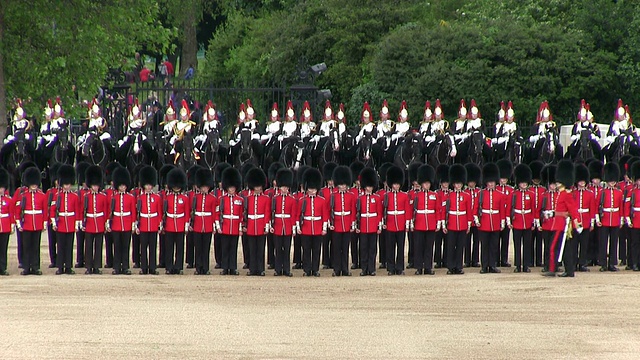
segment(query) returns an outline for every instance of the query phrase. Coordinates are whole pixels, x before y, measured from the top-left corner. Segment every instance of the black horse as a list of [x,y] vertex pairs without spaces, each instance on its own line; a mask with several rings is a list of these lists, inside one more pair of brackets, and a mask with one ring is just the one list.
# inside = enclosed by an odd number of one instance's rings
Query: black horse
[[280,153],[279,162],[285,165],[285,167],[293,169],[298,169],[299,166],[306,164],[305,153],[305,144],[297,138],[292,138],[282,149]]
[[199,162],[201,166],[204,166],[210,170],[215,168],[217,164],[221,161],[220,156],[220,143],[221,141],[219,133],[217,129],[211,129],[206,135],[206,142],[204,147],[204,151],[201,155]]
[[55,135],[53,148],[51,152],[51,157],[49,161],[50,164],[55,163],[70,164],[74,164],[75,153],[75,149],[69,140],[70,136],[70,132],[68,127],[62,127],[57,129],[54,133]]
[[376,164],[374,160],[373,151],[373,146],[374,144],[373,139],[372,132],[364,132],[362,137],[357,147],[357,152],[356,159],[361,162],[367,167],[375,168]]
[[437,139],[435,146],[433,146],[431,151],[426,154],[425,162],[431,165],[435,168],[441,164],[451,164],[454,159],[451,155],[451,152],[453,148],[453,141],[450,135],[446,133],[442,135],[439,135],[440,139]]
[[403,169],[407,170],[410,164],[416,161],[421,161],[421,156],[423,144],[423,139],[421,134],[417,133],[408,133],[405,137],[401,145],[398,147],[394,156],[394,164]]
[[90,131],[80,149],[77,157],[79,161],[86,161],[93,165],[97,165],[104,168],[111,160],[113,158],[112,149],[101,139],[97,132],[93,131]]

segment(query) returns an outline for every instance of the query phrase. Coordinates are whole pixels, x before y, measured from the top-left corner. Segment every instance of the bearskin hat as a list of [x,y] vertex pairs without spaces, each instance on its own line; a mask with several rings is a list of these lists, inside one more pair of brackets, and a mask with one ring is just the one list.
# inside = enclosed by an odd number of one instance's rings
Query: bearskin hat
[[541,183],[547,186],[552,183],[556,183],[556,165],[545,165],[541,171]]
[[111,162],[106,165],[104,173],[105,181],[107,184],[111,183],[113,173],[117,168],[122,167],[119,163],[114,161],[115,162]]
[[188,189],[192,189],[196,185],[195,180],[195,175],[198,170],[202,168],[201,166],[197,165],[193,165],[188,169],[186,173],[187,175],[187,183]]
[[147,165],[141,163],[137,165],[134,168],[132,173],[130,173],[133,182],[131,184],[132,188],[137,186],[141,187],[142,185],[140,184],[139,175],[141,169]]
[[254,189],[257,187],[265,187],[267,182],[266,176],[261,168],[254,167],[247,172],[246,177],[246,182],[249,189]]
[[0,188],[5,188],[3,189],[7,190],[9,189],[10,181],[10,175],[7,170],[3,169],[5,168],[0,168]]
[[500,173],[497,164],[493,163],[486,163],[483,167],[482,171],[483,183],[485,184],[489,182],[493,182],[498,183],[500,179]]
[[306,165],[300,165],[296,171],[296,178],[295,176],[296,184],[296,188],[298,188],[304,185],[303,176],[305,172],[311,168],[312,167],[310,167]]
[[629,159],[625,165],[625,174],[629,177],[631,177],[631,167],[632,165],[640,160],[640,157],[634,156]]
[[531,183],[532,177],[532,172],[529,166],[525,164],[518,164],[514,169],[515,184],[526,183],[528,184]]
[[467,182],[473,182],[477,184],[481,183],[482,170],[481,170],[480,166],[474,163],[466,163],[465,167],[467,171]]
[[18,168],[18,172],[19,174],[23,174],[26,170],[27,169],[31,167],[37,167],[37,166],[34,162],[30,161],[25,161],[20,164]]
[[[256,167],[253,163],[247,162],[241,166],[240,171],[243,186],[247,186],[247,175],[250,170]],[[237,189],[240,190],[240,188]]]
[[226,191],[231,187],[235,187],[238,192],[242,188],[242,178],[240,173],[237,169],[232,167],[229,167],[222,172],[221,180],[222,188]]
[[400,167],[393,165],[387,170],[386,176],[387,184],[390,186],[394,184],[398,184],[403,185],[404,183],[404,172]]
[[536,179],[540,180],[541,178],[541,173],[543,166],[544,168],[544,163],[541,161],[537,160],[530,163],[529,166],[531,170],[532,175],[532,179]]
[[574,185],[575,181],[575,169],[572,161],[567,159],[562,159],[564,160],[559,161],[557,165],[556,174],[556,182],[563,184],[566,187],[570,187]]
[[432,166],[428,164],[423,164],[425,165],[421,165],[418,169],[417,176],[417,180],[419,184],[421,184],[425,182],[429,182],[433,185],[435,181],[435,170]]
[[319,190],[322,186],[322,175],[318,169],[314,168],[309,168],[304,172],[302,176],[303,184],[305,190],[314,189]]
[[627,165],[629,161],[632,157],[630,154],[626,154],[622,156],[619,158],[618,163],[621,175],[620,173],[621,178],[622,177],[627,174],[628,167]]
[[615,162],[611,162],[604,165],[603,174],[603,181],[608,182],[618,181],[620,177],[620,169],[618,165]]
[[166,178],[166,184],[169,189],[179,188],[184,191],[187,187],[187,177],[185,172],[181,168],[175,167],[168,172]]
[[326,163],[323,167],[322,174],[323,172],[323,178],[324,182],[328,182],[328,181],[332,180],[333,171],[337,168],[338,165],[334,162],[328,162],[330,163]]
[[158,180],[157,177],[157,172],[154,167],[148,165],[146,166],[145,166],[141,169],[140,170],[138,174],[138,179],[140,183],[141,186],[149,185],[153,186],[157,185]]
[[363,188],[369,187],[373,187],[375,192],[378,185],[378,175],[376,171],[372,168],[366,167],[361,171],[359,176],[360,180],[360,186]]
[[274,162],[269,166],[267,174],[267,177],[270,183],[271,183],[276,180],[277,172],[281,169],[285,167],[283,163],[278,162]]
[[164,164],[160,169],[158,173],[159,183],[160,187],[164,187],[167,183],[166,179],[169,172],[175,168],[175,166],[171,164]]
[[590,162],[588,166],[590,180],[597,179],[602,179],[603,171],[604,164],[599,160],[595,160],[591,162]]
[[444,164],[440,164],[436,169],[436,180],[438,184],[445,183],[449,183],[450,178],[449,177],[449,165]]
[[293,187],[294,179],[294,175],[292,171],[290,169],[286,168],[282,168],[277,171],[275,178],[277,188],[278,187],[286,187],[291,188]]
[[112,175],[113,187],[117,190],[121,185],[125,185],[129,190],[131,187],[131,177],[128,170],[124,168],[120,167],[115,169]]
[[194,185],[199,188],[205,186],[209,188],[209,189],[213,189],[215,186],[213,174],[211,170],[201,167],[195,172],[194,176]]
[[[48,173],[49,178],[51,183],[51,185],[53,185],[55,181],[59,179],[59,177],[58,173],[60,168],[63,164],[57,162],[49,166]],[[75,181],[75,168],[74,171],[74,177],[73,181]],[[73,184],[73,183],[74,182],[70,183]]]
[[510,160],[505,159],[501,159],[496,162],[496,163],[499,169],[499,173],[500,179],[510,179],[513,173],[513,165]]
[[582,181],[586,181],[584,182],[588,184],[590,179],[589,178],[589,169],[583,164],[579,164],[575,166],[575,179],[576,183]]
[[388,162],[384,163],[383,163],[378,170],[379,172],[379,179],[381,183],[385,183],[387,180],[387,173],[388,169],[392,166],[392,164]]
[[56,177],[58,180],[59,185],[71,184],[71,185],[75,183],[76,176],[75,169],[73,166],[65,164],[61,164],[63,165],[60,165],[57,172]]
[[364,168],[365,168],[365,164],[359,161],[354,161],[356,162],[351,163],[349,167],[351,171],[352,175],[354,179],[353,178],[354,183],[359,177],[359,175]]
[[230,167],[231,167],[231,165],[227,163],[218,163],[215,168],[214,173],[214,180],[216,184],[218,184],[222,182],[222,174],[224,170]]
[[76,167],[77,183],[78,185],[82,185],[83,183],[87,183],[86,178],[86,172],[87,170],[91,165],[87,162],[84,162],[84,161],[77,164]]
[[41,179],[41,175],[39,170],[35,167],[30,167],[25,170],[25,171],[22,176],[22,182],[24,186],[40,185]]
[[418,170],[422,163],[418,162],[412,162],[408,167],[407,174],[408,172],[409,183],[413,185],[413,182],[417,182],[417,176]]
[[351,185],[353,181],[352,178],[353,177],[350,169],[346,166],[337,166],[333,172],[332,177],[333,182],[335,186],[342,185]]
[[449,174],[450,182],[453,183],[460,183],[465,184],[467,181],[467,175],[466,168],[461,164],[454,164],[450,166],[449,170]]
[[103,186],[103,172],[102,168],[96,165],[90,165],[85,172],[85,176],[84,180],[88,187],[97,186]]
[[638,161],[637,161],[632,164],[630,172],[630,177],[635,180],[636,180],[640,179],[640,162]]

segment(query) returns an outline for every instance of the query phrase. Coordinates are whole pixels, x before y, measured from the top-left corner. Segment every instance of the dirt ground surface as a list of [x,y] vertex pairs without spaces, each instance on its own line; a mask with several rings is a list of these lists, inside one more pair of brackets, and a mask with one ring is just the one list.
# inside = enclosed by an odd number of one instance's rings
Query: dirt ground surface
[[442,268],[433,276],[415,276],[411,270],[404,276],[346,277],[332,278],[329,270],[323,270],[320,278],[303,278],[300,270],[294,270],[294,278],[274,277],[269,270],[266,277],[228,276],[194,276],[190,269],[182,276],[123,276],[83,274],[54,276],[55,269],[47,269],[48,259],[45,234],[42,249],[44,276],[20,276],[17,267],[15,237],[11,239],[9,254],[11,276],[0,278],[0,359],[154,359],[177,358],[210,359],[339,359],[343,358],[398,359],[636,359],[640,353],[640,274],[627,271],[612,273],[579,273],[572,279],[541,277],[538,268],[529,274],[515,274],[505,267],[502,274],[480,275],[477,268],[467,269],[464,276],[448,276]]

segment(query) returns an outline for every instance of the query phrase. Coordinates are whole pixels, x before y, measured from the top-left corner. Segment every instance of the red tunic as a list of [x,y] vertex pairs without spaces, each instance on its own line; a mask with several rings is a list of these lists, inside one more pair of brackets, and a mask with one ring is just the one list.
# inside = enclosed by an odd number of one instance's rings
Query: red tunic
[[559,192],[557,201],[556,208],[553,218],[550,219],[552,223],[551,230],[556,231],[561,231],[565,229],[566,225],[566,218],[569,217],[572,219],[578,219],[578,213],[576,205],[573,196],[570,191],[564,190]]
[[350,192],[343,192],[337,191],[332,194],[329,201],[330,211],[329,209],[330,222],[334,227],[334,232],[343,233],[349,232],[355,227],[356,215],[356,206],[357,196]]
[[136,199],[132,194],[126,193],[114,192],[109,199],[110,213],[110,226],[112,231],[121,232],[125,232],[132,231],[132,226],[137,218]]
[[296,218],[302,235],[321,235],[323,230],[327,229],[329,217],[328,212],[329,207],[325,198],[321,196],[311,196],[305,195],[299,200],[298,207],[298,212]]
[[153,193],[142,193],[137,200],[137,207],[139,221],[138,228],[141,232],[145,232],[149,233],[158,232],[162,221],[163,211],[163,203],[160,195]]
[[271,221],[271,199],[266,195],[261,194],[257,195],[254,194],[246,198],[247,203],[246,210],[246,223],[247,235],[254,236],[264,235],[268,232]]
[[275,235],[280,235],[291,236],[296,222],[295,217],[298,211],[297,209],[298,201],[291,195],[285,195],[279,194],[274,196],[271,201],[271,205],[273,212],[273,227]]
[[572,193],[577,208],[579,222],[582,223],[584,228],[587,229],[591,228],[592,224],[595,220],[595,215],[598,210],[598,206],[595,200],[594,194],[591,190],[585,189],[579,189],[572,191]]
[[473,214],[471,212],[471,202],[470,195],[462,191],[450,191],[447,201],[446,208],[447,213],[445,219],[448,231],[467,231],[469,228],[473,218]]
[[49,214],[51,210],[51,208],[55,206],[56,196],[56,194],[61,190],[58,188],[53,187],[49,189],[48,189],[46,193],[45,194],[47,198],[48,204],[47,214]]
[[109,207],[107,195],[101,192],[87,192],[84,196],[81,204],[83,213],[85,232],[95,234],[104,233],[106,223],[109,213]]
[[443,189],[441,188],[435,191],[437,195],[437,200],[439,204],[438,209],[439,215],[438,213],[438,217],[443,223],[445,218],[446,213],[445,215],[446,204],[448,196],[451,191],[450,189]]
[[600,199],[595,201],[599,203],[600,219],[602,226],[611,227],[619,227],[621,223],[621,219],[624,215],[623,202],[623,194],[622,190],[605,187],[600,194]]
[[500,231],[503,224],[506,220],[507,209],[506,202],[506,195],[502,192],[495,189],[493,190],[483,189],[479,194],[478,202],[479,202],[477,214],[480,224],[479,231],[490,232]]
[[329,199],[330,197],[329,195],[338,191],[338,188],[336,187],[322,187],[324,188],[320,189],[319,194],[321,196],[325,199]]
[[[481,189],[476,187],[474,188],[468,188],[464,190],[466,193],[470,195],[471,203],[471,213],[474,215],[478,213],[479,203],[478,205],[479,199],[478,199]],[[471,226],[476,228],[476,226],[475,222],[472,222]]]
[[53,206],[50,207],[49,216],[52,224],[56,224],[58,233],[74,233],[76,230],[76,223],[82,220],[82,207],[80,203],[80,199],[75,192],[58,191],[53,200]]
[[437,227],[437,223],[441,220],[440,216],[443,214],[438,211],[439,206],[438,201],[438,197],[436,193],[432,191],[424,192],[426,191],[420,191],[416,193],[413,201],[414,225],[414,230],[419,231],[435,231]]
[[381,197],[376,194],[364,194],[359,196],[356,206],[358,216],[356,220],[361,233],[369,234],[373,233],[377,233],[378,230],[381,230],[383,218],[383,202]]
[[192,222],[191,226],[194,232],[201,233],[212,233],[214,229],[214,220],[218,217],[216,213],[216,209],[218,206],[218,199],[210,193],[205,194],[199,192],[193,196],[191,206],[192,216]]
[[242,197],[238,195],[232,195],[226,194],[219,199],[219,207],[217,225],[220,230],[221,228],[221,234],[228,235],[240,235],[241,226],[244,219],[244,202]]
[[534,191],[517,189],[512,194],[510,218],[514,229],[521,230],[527,230],[533,228],[536,219],[538,219],[539,210],[535,206],[535,196]]
[[23,230],[28,231],[41,231],[45,228],[45,224],[48,220],[48,214],[47,212],[49,208],[46,195],[39,189],[33,192],[28,190],[22,193],[20,197],[20,206],[16,206],[16,219],[21,222]]
[[625,216],[630,220],[632,224],[632,228],[636,229],[640,229],[640,188],[634,187],[628,192],[629,200],[628,202],[625,202]]
[[190,220],[190,214],[191,208],[188,196],[184,193],[179,193],[171,192],[165,196],[166,212],[166,217],[164,227],[165,232],[177,233],[188,231],[187,226]]
[[407,193],[400,191],[401,192],[390,191],[385,193],[383,200],[383,210],[386,216],[384,220],[385,222],[387,231],[394,232],[403,232],[407,230],[407,226],[409,222],[413,217],[412,208],[409,202],[409,198]]
[[542,230],[548,231],[552,231],[552,222],[550,217],[544,214],[552,215],[556,209],[558,196],[558,191],[548,191],[543,194],[541,206],[540,210],[541,214],[540,216],[541,220],[541,226]]
[[15,209],[14,200],[6,194],[0,197],[0,233],[11,233],[11,225],[14,224],[15,218]]

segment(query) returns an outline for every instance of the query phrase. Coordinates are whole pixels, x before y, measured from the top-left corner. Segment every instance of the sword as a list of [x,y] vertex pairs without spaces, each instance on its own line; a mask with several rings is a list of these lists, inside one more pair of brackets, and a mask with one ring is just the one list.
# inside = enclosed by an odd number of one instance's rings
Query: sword
[[571,221],[570,217],[566,217],[566,223],[563,235],[561,241],[559,254],[557,262],[561,262],[563,258],[564,250],[566,243],[566,241],[569,235],[568,235],[571,230]]

